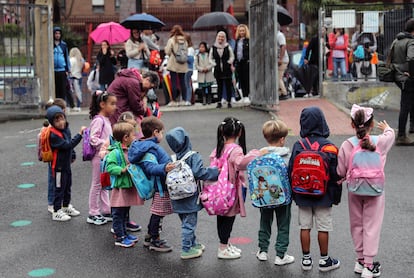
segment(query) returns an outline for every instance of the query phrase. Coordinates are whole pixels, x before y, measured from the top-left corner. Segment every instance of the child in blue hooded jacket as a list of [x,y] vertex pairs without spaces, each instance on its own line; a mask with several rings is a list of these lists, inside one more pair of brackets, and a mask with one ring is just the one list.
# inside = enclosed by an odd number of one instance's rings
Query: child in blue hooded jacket
[[[195,233],[197,222],[198,211],[203,209],[198,197],[199,195],[197,191],[194,195],[183,199],[176,200],[172,200],[173,211],[178,214],[181,221],[182,233],[182,248],[181,259],[187,259],[195,258],[201,256],[205,246],[197,242]],[[167,143],[176,155],[177,160],[182,159],[188,152],[192,151],[192,147],[188,133],[181,127],[177,127],[167,132],[166,137]],[[203,166],[203,161],[201,155],[196,152],[187,158],[185,161],[190,167],[196,181],[201,180],[217,180],[219,172],[217,168],[207,168]]]

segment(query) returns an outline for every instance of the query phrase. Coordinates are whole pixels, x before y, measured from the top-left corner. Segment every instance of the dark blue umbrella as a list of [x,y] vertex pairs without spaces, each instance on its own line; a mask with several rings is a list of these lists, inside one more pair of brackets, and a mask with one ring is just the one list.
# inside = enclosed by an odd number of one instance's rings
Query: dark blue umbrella
[[161,20],[150,14],[142,13],[138,13],[140,14],[135,14],[130,16],[121,22],[121,25],[129,29],[147,30],[150,29],[152,30],[157,29],[161,29],[166,24],[161,21]]

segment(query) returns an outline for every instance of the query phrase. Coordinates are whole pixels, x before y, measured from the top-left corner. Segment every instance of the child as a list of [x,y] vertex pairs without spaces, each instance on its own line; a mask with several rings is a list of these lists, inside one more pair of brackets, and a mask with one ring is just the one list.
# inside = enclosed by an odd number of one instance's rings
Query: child
[[236,216],[239,213],[241,217],[245,217],[246,215],[242,193],[242,187],[244,187],[244,175],[240,171],[246,170],[247,164],[261,153],[257,150],[253,150],[246,155],[245,129],[243,124],[237,119],[232,117],[228,117],[218,126],[217,135],[217,145],[210,156],[210,163],[216,158],[220,158],[225,151],[238,141],[238,145],[230,152],[228,159],[228,168],[230,182],[235,185],[237,189],[236,200],[226,215],[223,216],[217,215],[217,229],[220,242],[218,250],[218,258],[223,259],[236,259],[241,257],[241,250],[229,243],[230,236]]
[[67,221],[71,219],[71,216],[78,216],[80,213],[74,207],[70,205],[71,197],[72,176],[71,169],[71,163],[75,160],[76,156],[74,148],[81,141],[83,132],[86,127],[82,126],[79,133],[72,138],[71,137],[71,133],[63,110],[58,106],[54,105],[47,109],[47,118],[52,127],[53,130],[50,135],[50,145],[53,152],[57,151],[52,162],[52,172],[54,188],[53,196],[54,196],[53,204],[54,208],[52,215],[52,220],[57,221]]
[[195,67],[198,72],[198,84],[201,89],[202,93],[202,97],[203,105],[211,104],[212,100],[212,92],[211,87],[215,80],[213,74],[212,69],[214,65],[210,61],[208,57],[209,50],[206,42],[201,42],[199,45],[199,52],[196,56],[195,61]]
[[[89,118],[92,119],[90,126],[90,143],[95,149],[100,150],[100,148],[104,143],[108,141],[112,133],[111,125],[108,117],[114,113],[116,109],[116,97],[112,94],[105,91],[98,90],[93,93],[90,107]],[[101,158],[98,151],[92,159],[92,177],[89,195],[89,215],[87,218],[87,223],[98,225],[102,225],[112,220],[110,210],[109,192],[107,190],[103,190],[100,181],[100,164]]]
[[[267,255],[270,237],[271,237],[271,228],[273,221],[273,214],[275,214],[277,219],[277,237],[275,245],[276,253],[275,265],[282,265],[289,264],[294,262],[294,257],[286,253],[289,243],[289,234],[291,215],[291,203],[283,206],[268,208],[260,208],[260,228],[258,233],[259,247],[260,248],[256,255],[260,261],[267,261],[268,257]],[[264,123],[262,131],[264,137],[269,145],[269,146],[261,149],[261,152],[273,152],[279,155],[286,160],[287,164],[290,155],[289,148],[284,147],[286,138],[288,134],[288,129],[286,124],[279,120],[271,120]],[[287,168],[285,163],[282,167]]]
[[[373,196],[361,196],[349,192],[348,197],[351,232],[357,257],[354,269],[355,273],[361,273],[361,277],[376,277],[380,276],[380,264],[372,259],[377,255],[380,237],[380,233],[384,214],[385,200],[385,195]],[[394,130],[384,121],[378,123],[378,128],[384,132],[378,136],[373,136],[369,135],[374,126],[374,122],[373,109],[358,106],[354,104],[351,110],[352,126],[356,132],[356,136],[362,149],[374,151],[378,148],[381,153],[381,160],[382,168],[384,167],[387,153],[391,148],[394,142],[395,138]],[[347,177],[350,170],[348,168],[353,146],[351,142],[347,140],[341,146],[338,157],[338,164],[337,171],[339,176]],[[376,145],[372,143],[373,137],[377,137]]]
[[127,159],[128,153],[128,148],[135,138],[134,128],[131,124],[125,122],[117,123],[113,126],[113,138],[117,141],[109,147],[110,152],[107,157],[107,164],[106,168],[108,173],[116,177],[114,187],[112,191],[110,201],[113,220],[113,229],[115,236],[115,245],[123,247],[132,247],[138,240],[138,238],[127,233],[127,219],[129,214],[130,206],[139,205],[143,205],[144,201],[139,197],[136,189],[131,180],[127,171],[127,166],[129,163]]
[[[310,250],[310,232],[313,226],[313,219],[315,219],[316,225],[318,232],[318,240],[320,252],[319,270],[323,272],[332,270],[338,268],[340,264],[339,260],[332,258],[328,256],[328,250],[329,232],[333,230],[332,219],[331,213],[333,204],[338,204],[340,200],[341,187],[336,182],[340,179],[336,173],[337,159],[338,148],[328,139],[330,132],[323,113],[317,106],[303,108],[300,118],[300,134],[301,138],[308,138],[311,144],[318,144],[320,150],[326,154],[329,160],[329,174],[330,178],[328,182],[327,193],[321,198],[310,197],[294,193],[293,198],[299,208],[299,216],[300,236],[303,256],[301,265],[303,270],[311,270],[313,265]],[[303,149],[299,141],[293,145],[292,154],[289,163],[289,177],[291,177],[294,159]]]
[[[199,195],[197,191],[193,196],[178,200],[172,200],[173,211],[178,214],[181,221],[182,233],[182,248],[181,259],[189,259],[201,256],[204,248],[204,244],[197,243],[195,233],[197,222],[197,212],[203,208],[199,200]],[[176,155],[177,160],[182,159],[192,148],[188,133],[181,127],[177,127],[167,132],[166,139],[170,147]],[[195,180],[217,180],[218,174],[218,168],[207,168],[203,167],[203,161],[199,153],[195,153],[188,157],[185,161],[190,167],[194,176]]]
[[[163,138],[164,126],[161,120],[153,116],[143,118],[141,123],[141,127],[144,138],[141,140],[133,142],[129,150],[128,157],[130,163],[139,164],[142,168],[147,177],[156,176],[162,187],[162,191],[161,193],[156,183],[154,184],[155,192],[151,206],[151,217],[148,226],[148,233],[145,237],[144,246],[159,252],[168,252],[172,250],[172,247],[168,245],[167,241],[161,240],[159,234],[163,217],[172,213],[172,208],[171,201],[168,194],[168,190],[165,183],[166,173],[173,169],[174,165],[171,161],[171,159],[164,149],[159,144]],[[157,162],[144,161],[140,161],[148,151],[156,157]]]

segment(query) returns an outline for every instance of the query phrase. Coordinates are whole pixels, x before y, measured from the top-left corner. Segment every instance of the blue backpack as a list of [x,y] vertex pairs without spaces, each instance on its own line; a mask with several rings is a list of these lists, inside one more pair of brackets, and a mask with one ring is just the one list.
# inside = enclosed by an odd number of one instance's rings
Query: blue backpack
[[288,176],[288,172],[286,164],[282,157],[274,152],[270,152],[251,161],[247,167],[249,186],[250,195],[253,206],[260,208],[272,207],[276,207],[290,204],[292,194]]
[[[136,188],[139,195],[142,199],[147,200],[151,199],[154,196],[155,190],[154,184],[157,184],[160,195],[163,196],[163,192],[160,177],[156,177],[152,176],[149,179],[147,176],[139,165],[135,164],[129,164],[127,169],[131,177],[131,179]],[[157,159],[154,155],[150,153],[146,153],[140,162],[146,161],[156,163],[158,163]]]

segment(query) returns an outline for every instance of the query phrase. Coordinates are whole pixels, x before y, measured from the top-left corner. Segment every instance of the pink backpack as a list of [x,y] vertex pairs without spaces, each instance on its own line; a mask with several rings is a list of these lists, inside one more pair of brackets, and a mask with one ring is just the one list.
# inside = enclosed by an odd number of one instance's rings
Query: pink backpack
[[200,199],[204,207],[209,215],[223,215],[227,214],[230,209],[234,204],[236,198],[237,190],[236,186],[230,182],[229,174],[228,159],[229,155],[234,148],[238,146],[237,144],[232,144],[222,155],[220,158],[216,158],[210,163],[210,167],[216,167],[221,169],[220,173],[216,182],[209,183],[205,183],[202,191],[200,195]]

